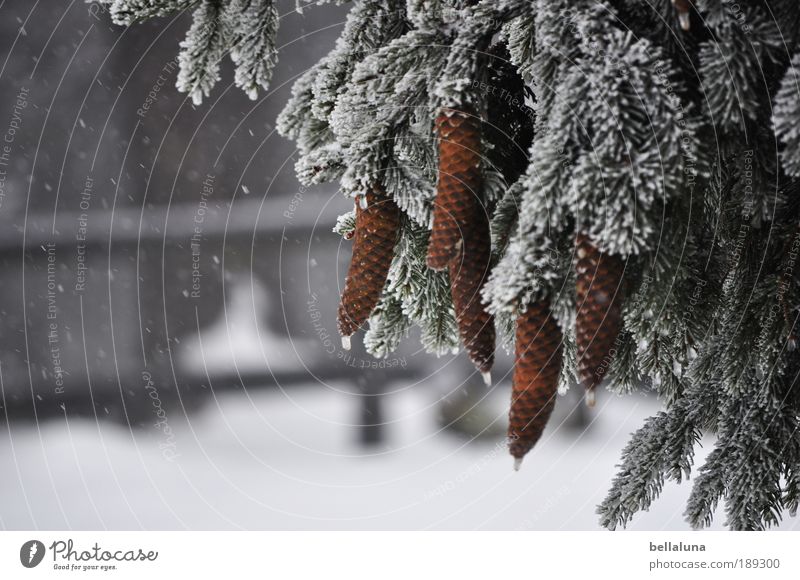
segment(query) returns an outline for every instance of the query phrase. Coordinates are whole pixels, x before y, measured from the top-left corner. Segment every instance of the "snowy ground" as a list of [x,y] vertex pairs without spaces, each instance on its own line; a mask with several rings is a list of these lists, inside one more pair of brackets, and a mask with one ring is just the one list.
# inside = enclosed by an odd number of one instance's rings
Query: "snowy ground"
[[[174,448],[157,429],[130,432],[113,424],[90,421],[51,421],[37,426],[13,424],[0,442],[0,464],[5,467],[0,483],[0,527],[54,529],[542,529],[597,530],[595,507],[604,495],[628,434],[658,407],[651,399],[603,397],[596,408],[594,424],[583,435],[553,424],[517,474],[511,469],[511,461],[500,441],[470,441],[439,429],[436,419],[437,394],[431,389],[398,387],[391,398],[387,445],[369,452],[355,444],[356,400],[334,384],[220,396],[202,412],[186,418],[167,417],[174,434]],[[636,518],[631,529],[686,529],[681,513],[690,486],[670,484],[652,510]],[[799,528],[797,519],[788,519],[783,528]],[[719,513],[714,527],[721,527],[723,516]]]

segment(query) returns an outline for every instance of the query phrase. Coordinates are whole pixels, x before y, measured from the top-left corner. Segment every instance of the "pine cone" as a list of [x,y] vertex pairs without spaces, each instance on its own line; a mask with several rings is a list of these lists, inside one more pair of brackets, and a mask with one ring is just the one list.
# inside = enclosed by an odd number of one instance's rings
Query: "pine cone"
[[576,290],[577,298],[576,335],[579,377],[587,391],[587,404],[592,406],[594,402],[594,389],[603,379],[615,351],[615,343],[620,331],[622,319],[623,285],[624,264],[620,258],[602,253],[584,234],[578,234],[576,242]]
[[343,345],[347,348],[349,344],[346,339],[363,325],[377,304],[385,284],[394,253],[400,225],[400,212],[393,200],[385,196],[380,185],[375,185],[366,195],[366,208],[357,202],[355,232],[352,256],[338,311],[338,329],[343,338]]
[[512,384],[512,398],[509,419],[509,428],[508,432],[510,453],[516,460],[514,469],[518,469],[522,459],[540,438],[554,407],[561,364],[562,334],[550,311],[549,304],[545,302],[529,305],[526,311],[517,317],[515,344],[515,361]]
[[463,243],[461,250],[449,266],[451,290],[460,335],[471,360],[483,375],[487,385],[491,382],[489,373],[494,361],[495,337],[494,318],[487,311],[481,300],[481,290],[490,272],[491,242],[488,216],[479,204],[473,211],[473,216],[465,223]]
[[431,269],[440,270],[445,269],[456,256],[463,242],[465,224],[474,216],[475,207],[481,205],[478,198],[482,179],[480,165],[481,157],[480,148],[481,144],[480,119],[470,111],[462,111],[446,108],[441,110],[436,119],[436,127],[438,135],[439,159],[437,191],[434,202],[433,223],[427,255],[427,264]]

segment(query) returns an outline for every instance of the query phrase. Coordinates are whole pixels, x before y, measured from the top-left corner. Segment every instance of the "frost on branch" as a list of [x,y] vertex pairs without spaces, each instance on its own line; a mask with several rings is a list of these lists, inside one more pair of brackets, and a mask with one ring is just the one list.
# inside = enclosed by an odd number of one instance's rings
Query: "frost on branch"
[[220,79],[220,64],[226,55],[230,55],[235,67],[235,84],[247,93],[249,98],[256,99],[259,88],[267,89],[277,57],[276,39],[279,16],[273,0],[100,0],[100,4],[108,5],[113,22],[127,26],[145,19],[176,14],[194,7],[192,23],[186,37],[180,44],[179,64],[180,68],[176,85],[179,91],[188,93],[195,105],[199,105]]

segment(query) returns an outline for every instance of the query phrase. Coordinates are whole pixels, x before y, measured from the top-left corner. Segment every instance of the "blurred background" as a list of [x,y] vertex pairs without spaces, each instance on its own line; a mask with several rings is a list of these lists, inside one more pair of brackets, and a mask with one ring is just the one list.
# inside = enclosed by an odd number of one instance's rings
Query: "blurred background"
[[[253,102],[232,85],[233,74],[226,60],[216,91],[198,108],[174,89],[178,46],[189,24],[186,14],[125,28],[114,26],[101,6],[77,0],[0,0],[0,405],[0,529],[598,529],[595,507],[603,498],[628,435],[660,407],[654,398],[602,396],[590,414],[573,391],[560,397],[548,431],[517,474],[503,442],[510,389],[509,358],[500,352],[493,389],[486,389],[463,354],[436,358],[419,351],[414,335],[389,359],[373,360],[355,339],[352,352],[342,351],[334,318],[351,247],[330,230],[350,204],[335,186],[305,189],[294,180],[294,146],[276,134],[274,124],[295,78],[333,47],[348,7],[312,7],[297,15],[294,0],[281,2],[280,61],[270,91]],[[669,485],[653,510],[635,519],[633,529],[683,529],[683,503],[689,487]]]

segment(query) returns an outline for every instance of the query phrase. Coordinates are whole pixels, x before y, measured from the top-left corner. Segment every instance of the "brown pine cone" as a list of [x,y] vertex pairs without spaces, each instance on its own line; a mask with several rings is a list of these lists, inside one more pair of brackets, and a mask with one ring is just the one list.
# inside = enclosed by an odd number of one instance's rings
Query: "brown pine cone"
[[576,336],[579,377],[587,391],[587,404],[591,407],[594,403],[594,388],[602,381],[615,353],[616,343],[622,322],[623,284],[624,263],[619,257],[602,253],[584,234],[578,234],[576,242],[576,293],[577,297]]
[[459,333],[471,360],[482,374],[487,385],[491,383],[490,371],[494,361],[495,337],[494,318],[487,311],[481,300],[481,290],[489,274],[491,251],[490,231],[488,217],[479,204],[474,210],[473,216],[465,223],[463,243],[461,250],[449,266],[451,290]]
[[561,365],[562,349],[562,333],[551,312],[547,301],[528,305],[528,308],[517,317],[515,343],[515,360],[512,383],[512,398],[510,411],[508,432],[510,453],[515,459],[515,469],[518,469],[523,458],[539,439],[554,408]]
[[377,304],[385,284],[394,253],[394,248],[398,237],[400,224],[400,211],[392,199],[386,197],[380,185],[375,185],[366,193],[366,207],[361,203],[356,203],[356,224],[352,256],[344,286],[338,311],[338,329],[343,338],[344,348],[350,348],[347,338],[365,323]]
[[456,256],[463,242],[465,224],[473,217],[476,206],[480,206],[479,199],[482,178],[480,165],[481,157],[480,149],[481,144],[480,119],[471,111],[445,108],[441,110],[436,119],[436,129],[438,134],[439,160],[437,187],[433,213],[433,223],[427,255],[427,265],[434,270],[444,270]]

